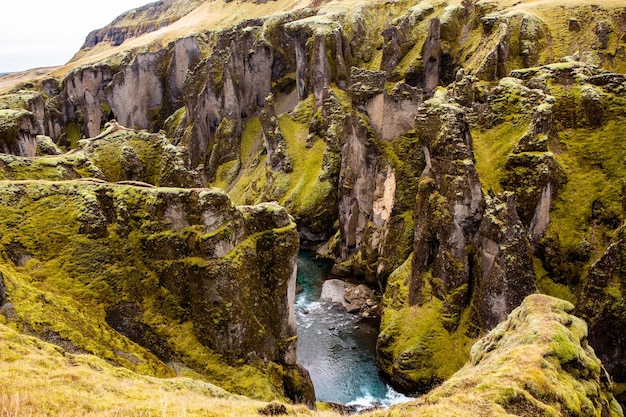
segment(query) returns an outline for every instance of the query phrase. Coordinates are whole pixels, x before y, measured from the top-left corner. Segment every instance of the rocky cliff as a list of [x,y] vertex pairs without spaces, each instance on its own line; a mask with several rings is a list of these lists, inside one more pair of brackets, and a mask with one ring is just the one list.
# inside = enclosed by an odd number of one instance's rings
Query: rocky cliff
[[[4,321],[74,351],[95,354],[114,363],[139,371],[160,376],[172,375],[175,369],[189,368],[208,379],[249,395],[268,396],[279,395],[312,405],[314,401],[313,389],[307,372],[298,365],[295,358],[296,332],[293,308],[295,293],[295,262],[299,245],[295,224],[284,209],[274,204],[236,207],[222,191],[214,189],[188,189],[114,184],[94,180],[57,182],[37,181],[3,181],[1,185],[3,298],[11,302],[11,315],[5,311]],[[237,381],[234,376],[238,370],[251,377],[252,390],[242,388],[251,381]]]
[[[399,0],[394,2],[314,2],[310,4],[274,2],[204,2],[191,10],[176,2],[160,2],[132,12],[90,38],[72,65],[43,79],[19,85],[0,98],[0,143],[7,154],[0,159],[0,175],[10,180],[94,177],[110,181],[133,180],[157,185],[191,187],[210,185],[223,188],[236,204],[245,205],[276,201],[293,216],[301,242],[335,261],[335,273],[354,276],[384,293],[381,330],[378,345],[379,365],[396,386],[419,393],[449,377],[469,359],[471,343],[502,321],[528,295],[539,291],[573,302],[579,315],[590,323],[590,341],[623,393],[626,381],[622,372],[624,340],[606,326],[624,321],[620,265],[625,141],[626,15],[620,1],[604,0],[595,5],[538,1],[468,1],[456,2]],[[54,157],[31,159],[39,135],[71,152]],[[135,34],[127,29],[134,16],[142,22]],[[208,5],[218,17],[229,16],[218,23],[206,13]]]

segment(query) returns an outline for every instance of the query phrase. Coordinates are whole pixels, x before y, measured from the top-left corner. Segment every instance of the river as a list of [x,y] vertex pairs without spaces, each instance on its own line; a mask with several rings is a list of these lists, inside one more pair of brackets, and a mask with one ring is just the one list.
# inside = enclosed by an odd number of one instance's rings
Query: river
[[375,364],[375,347],[379,324],[375,321],[360,320],[337,305],[319,300],[323,281],[329,274],[331,263],[316,259],[313,252],[302,251],[298,258],[298,275],[297,280],[300,290],[296,297],[295,311],[298,328],[298,345],[297,354],[298,360],[310,373],[315,389],[318,401],[331,402],[365,408],[376,405],[387,406],[411,399],[395,391],[382,381]]

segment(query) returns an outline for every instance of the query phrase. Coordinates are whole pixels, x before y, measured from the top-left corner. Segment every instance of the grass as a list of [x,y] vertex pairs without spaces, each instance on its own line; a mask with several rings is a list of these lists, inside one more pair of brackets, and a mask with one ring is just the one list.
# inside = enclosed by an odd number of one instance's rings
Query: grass
[[[187,377],[165,378],[156,378],[135,373],[127,369],[113,366],[108,362],[95,356],[70,353],[57,346],[46,343],[37,338],[24,335],[5,325],[0,323],[0,378],[4,382],[0,388],[0,414],[4,417],[41,417],[53,415],[59,417],[158,417],[192,417],[257,416],[266,403],[231,394],[218,387],[200,380]],[[305,407],[286,405],[290,415],[306,416],[314,414]],[[329,417],[337,414],[330,412],[316,414]]]
[[473,139],[474,153],[476,161],[475,166],[480,178],[484,191],[492,190],[496,193],[503,192],[501,181],[506,173],[504,167],[509,155],[529,125],[515,118],[510,119],[489,129],[483,129],[479,128],[473,129],[471,133]]

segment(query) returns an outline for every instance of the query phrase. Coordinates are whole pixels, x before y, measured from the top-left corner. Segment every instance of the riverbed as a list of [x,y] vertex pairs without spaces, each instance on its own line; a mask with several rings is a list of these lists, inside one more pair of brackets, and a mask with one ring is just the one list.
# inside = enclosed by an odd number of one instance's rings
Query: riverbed
[[378,330],[378,322],[374,320],[359,320],[358,316],[348,313],[339,305],[319,300],[323,281],[329,276],[331,265],[328,261],[316,260],[312,252],[302,251],[298,258],[298,281],[299,291],[296,297],[295,311],[298,328],[298,360],[310,373],[315,388],[317,400],[361,407],[386,406],[411,399],[393,390],[381,379],[375,363],[375,349]]

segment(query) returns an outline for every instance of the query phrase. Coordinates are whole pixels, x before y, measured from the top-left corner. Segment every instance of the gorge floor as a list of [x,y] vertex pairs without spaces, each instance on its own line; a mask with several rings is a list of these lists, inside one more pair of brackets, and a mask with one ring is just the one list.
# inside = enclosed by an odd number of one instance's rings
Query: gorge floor
[[329,275],[331,264],[327,261],[316,259],[314,253],[303,251],[298,256],[298,291],[295,308],[299,339],[297,354],[299,362],[309,371],[315,387],[317,400],[364,408],[375,406],[387,406],[412,399],[395,391],[382,380],[376,366],[375,349],[378,332],[378,325],[377,321],[359,320],[357,315],[350,314],[336,304],[319,300],[323,282]]

